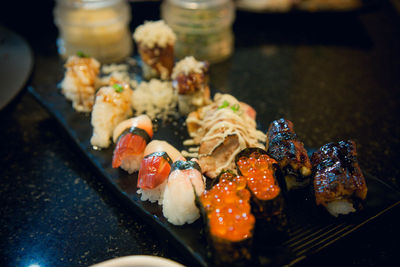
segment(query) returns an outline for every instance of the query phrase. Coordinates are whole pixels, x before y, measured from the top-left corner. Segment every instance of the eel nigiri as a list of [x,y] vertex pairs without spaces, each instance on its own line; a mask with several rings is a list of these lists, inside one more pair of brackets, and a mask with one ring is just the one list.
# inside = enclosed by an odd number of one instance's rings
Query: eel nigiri
[[132,173],[139,170],[140,164],[143,158],[143,155],[145,148],[153,136],[153,132],[151,119],[146,115],[141,115],[136,117],[126,120],[117,125],[113,133],[113,140],[116,144],[113,155],[112,166],[114,168],[120,167],[130,173]]
[[323,205],[332,215],[337,217],[340,214],[346,214],[356,211],[354,204],[366,198],[367,192],[366,182],[357,160],[356,146],[354,141],[349,140],[347,141],[341,141],[337,143],[329,143],[321,147],[318,151],[314,152],[311,158],[312,163],[315,170],[314,186],[316,201],[316,205]]
[[312,173],[311,169],[312,169],[311,163],[303,143],[298,138],[294,130],[293,122],[282,118],[274,121],[270,125],[267,134],[268,154],[277,161],[282,171],[285,178],[287,190],[302,188],[308,185],[310,181],[310,177]]
[[199,211],[195,203],[195,195],[200,196],[205,189],[205,182],[201,172],[200,166],[198,164],[195,160],[185,161],[177,160],[172,166],[171,172],[168,178],[163,197],[163,215],[167,218],[169,222],[175,225],[182,225],[186,223],[190,224],[200,217]]
[[162,203],[162,198],[167,179],[170,173],[172,164],[178,160],[186,160],[177,149],[165,141],[153,140],[146,147],[144,153],[144,157],[140,165],[137,186],[139,188],[138,193],[142,195],[141,200],[148,200],[151,202],[155,202]]

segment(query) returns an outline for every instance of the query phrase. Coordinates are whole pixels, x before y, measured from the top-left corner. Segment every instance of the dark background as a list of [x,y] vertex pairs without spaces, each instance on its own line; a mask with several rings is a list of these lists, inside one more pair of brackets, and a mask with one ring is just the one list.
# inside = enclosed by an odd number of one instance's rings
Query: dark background
[[[274,119],[284,116],[294,121],[297,133],[308,147],[318,147],[328,142],[351,138],[357,142],[360,164],[363,170],[398,188],[400,144],[399,96],[400,76],[400,20],[397,12],[390,2],[383,1],[376,7],[359,12],[341,14],[258,14],[238,12],[234,26],[235,38],[235,55],[228,61],[212,66],[211,80],[214,88],[234,94],[238,99],[247,99],[258,110],[258,118],[264,128]],[[55,120],[24,90],[0,113],[1,137],[0,162],[0,201],[1,209],[0,266],[28,266],[34,263],[44,266],[85,266],[118,256],[138,254],[158,255],[169,258],[190,266],[190,262],[149,226],[144,223],[138,214],[133,214],[96,176],[95,172]],[[386,266],[397,260],[399,249],[399,208],[396,207],[323,251],[299,264],[299,266]],[[58,57],[56,51],[57,30],[52,18],[53,0],[9,2],[1,7],[0,22],[21,35],[29,42],[34,53],[35,65],[28,84],[34,87],[55,82],[47,63]],[[159,2],[132,4],[132,29],[146,20],[159,19]]]

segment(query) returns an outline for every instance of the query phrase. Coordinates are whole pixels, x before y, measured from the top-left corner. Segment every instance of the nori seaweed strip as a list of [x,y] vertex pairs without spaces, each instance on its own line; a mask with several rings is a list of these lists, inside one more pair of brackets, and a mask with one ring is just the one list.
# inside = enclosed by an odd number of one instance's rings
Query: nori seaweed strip
[[198,163],[194,161],[183,161],[179,160],[175,162],[174,162],[171,167],[171,173],[176,170],[182,170],[195,169],[199,171],[201,174],[201,169]]
[[225,266],[228,264],[236,266],[248,266],[252,259],[252,253],[251,253],[253,246],[254,230],[253,228],[252,236],[246,239],[236,242],[225,240],[221,238],[212,236],[210,232],[209,221],[207,212],[202,204],[199,196],[195,195],[195,202],[198,209],[199,209],[203,219],[204,238],[206,239],[207,249],[207,257],[212,261],[212,265],[217,266]]
[[251,251],[253,246],[253,233],[251,237],[235,242],[231,241],[209,234],[210,241],[212,239],[213,248],[212,255],[216,266],[224,266],[228,265],[241,266],[249,266],[252,259],[252,255]]
[[172,160],[166,152],[162,151],[157,151],[145,156],[144,158],[155,157],[161,157],[165,159],[171,167],[173,163],[173,161]]
[[151,138],[148,133],[144,130],[140,128],[133,126],[131,127],[126,129],[122,132],[118,138],[117,143],[118,143],[121,137],[128,133],[132,133],[130,134],[141,136],[145,141],[147,145],[151,140]]
[[[195,202],[203,218],[204,230],[207,245],[208,255],[207,255],[212,262],[211,266],[227,266],[231,265],[236,266],[244,266],[255,265],[250,263],[254,260],[252,257],[253,241],[255,228],[252,229],[250,237],[243,239],[239,241],[232,241],[215,236],[212,235],[210,230],[208,214],[199,196],[195,195]],[[212,189],[219,181],[221,177],[224,173],[229,173],[236,176],[231,170],[222,170],[218,176],[212,181],[216,181],[208,191]]]
[[[271,223],[276,230],[282,231],[287,224],[287,218],[284,207],[285,207],[285,185],[278,163],[273,163],[272,166],[274,170],[273,173],[274,179],[280,189],[280,193],[275,197],[271,199],[265,200],[259,199],[254,193],[248,185],[246,186],[251,194],[252,208],[252,212],[256,218],[263,219],[267,222]],[[252,153],[257,153],[260,155],[266,155],[270,157],[264,149],[258,148],[252,147],[254,148],[246,148],[237,154],[235,158],[235,162],[237,170],[239,175],[246,177],[242,173],[237,162],[243,157],[248,159]],[[282,190],[282,185],[284,186],[284,190]]]

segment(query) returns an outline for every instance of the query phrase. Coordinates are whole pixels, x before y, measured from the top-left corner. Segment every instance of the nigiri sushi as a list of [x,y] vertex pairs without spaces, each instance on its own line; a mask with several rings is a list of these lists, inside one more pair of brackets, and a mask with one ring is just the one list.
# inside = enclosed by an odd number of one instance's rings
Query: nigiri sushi
[[178,96],[178,105],[179,111],[182,115],[186,115],[195,110],[210,103],[210,90],[208,84],[208,63],[204,61],[197,61],[193,56],[188,56],[176,63],[172,73],[172,85]]
[[131,100],[132,91],[127,83],[114,83],[114,85],[102,87],[96,94],[95,102],[91,116],[91,123],[93,127],[93,134],[90,141],[94,147],[107,148],[110,144],[110,139],[113,133],[114,128],[123,120],[132,115]]
[[94,102],[95,90],[99,79],[98,76],[100,68],[100,63],[96,59],[85,56],[70,56],[65,64],[66,70],[65,76],[61,84],[62,92],[68,100],[71,100],[74,109],[79,112],[91,112]]
[[139,170],[140,164],[143,158],[143,155],[145,148],[153,136],[153,132],[151,119],[146,115],[141,115],[136,117],[126,120],[117,125],[113,133],[113,140],[116,145],[113,155],[112,166],[114,168],[120,167],[130,173],[132,173]]
[[317,205],[321,205],[325,207],[329,213],[336,217],[341,214],[347,214],[351,212],[355,212],[357,207],[357,202],[359,203],[366,198],[367,192],[367,188],[364,176],[357,161],[356,143],[349,139],[348,141],[341,141],[337,143],[329,143],[323,146],[317,151],[313,153],[311,160],[315,171],[314,184],[315,197]]
[[163,215],[167,218],[169,222],[175,225],[182,225],[186,223],[190,224],[200,217],[199,211],[195,203],[195,195],[200,196],[205,189],[205,181],[203,176],[202,176],[200,167],[197,162],[193,160],[189,161],[185,161],[177,160],[173,165],[169,176],[167,182],[163,196]]
[[165,186],[173,163],[178,160],[186,160],[177,149],[165,141],[153,140],[147,146],[144,152],[144,157],[140,165],[137,187],[139,188],[138,193],[141,194],[141,200],[148,200],[151,202],[158,202],[161,206],[162,202],[162,198]]
[[234,158],[240,151],[247,147],[265,147],[261,140],[267,138],[262,132],[256,129],[255,110],[248,105],[241,102],[231,95],[216,93],[213,102],[189,114],[186,120],[187,127],[189,134],[192,138],[194,144],[199,145],[198,155],[199,163],[204,174],[210,178],[215,179],[223,169],[234,169],[235,165]]
[[168,25],[162,20],[157,21],[148,21],[136,28],[136,29],[133,35],[135,42],[137,43],[138,51],[141,57],[142,61],[143,76],[147,79],[156,78],[160,78],[164,80],[169,80],[174,64],[174,47],[176,39],[176,35]]
[[270,124],[267,134],[268,154],[278,162],[284,176],[287,190],[299,189],[308,186],[312,172],[312,166],[306,150],[303,143],[299,139],[296,133],[295,134],[293,123],[286,119],[282,118],[274,121]]

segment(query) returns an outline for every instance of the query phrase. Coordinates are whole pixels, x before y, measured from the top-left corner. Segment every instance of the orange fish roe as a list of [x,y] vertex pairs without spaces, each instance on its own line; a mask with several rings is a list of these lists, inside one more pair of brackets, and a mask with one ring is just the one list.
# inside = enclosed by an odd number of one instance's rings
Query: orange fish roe
[[219,183],[215,185],[212,189],[204,193],[200,198],[200,200],[208,216],[209,226],[210,232],[212,236],[235,242],[243,240],[252,236],[252,232],[255,223],[255,219],[251,212],[251,208],[249,203],[250,197],[250,193],[246,188],[246,179],[241,176],[236,176],[230,173],[224,173],[220,178]]
[[280,189],[274,177],[274,169],[273,165],[276,161],[265,154],[261,154],[257,152],[253,152],[249,157],[242,157],[238,160],[237,164],[242,174],[247,180],[247,184],[249,188],[252,192],[256,198],[263,200],[269,200],[273,199],[279,195]]

